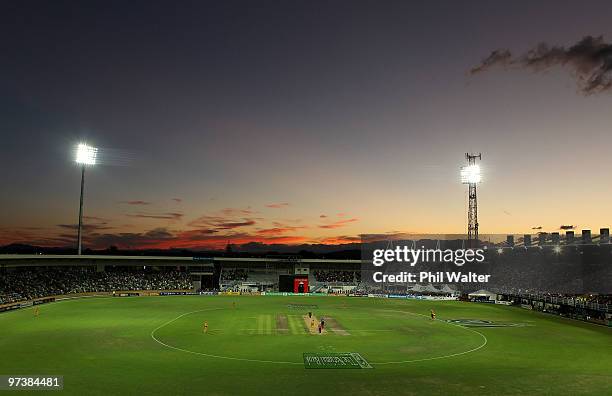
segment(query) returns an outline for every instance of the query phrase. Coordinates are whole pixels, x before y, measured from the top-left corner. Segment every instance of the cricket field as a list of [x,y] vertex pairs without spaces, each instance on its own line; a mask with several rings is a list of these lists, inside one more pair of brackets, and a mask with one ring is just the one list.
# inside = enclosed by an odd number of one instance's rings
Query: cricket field
[[[73,395],[172,394],[239,395],[348,394],[355,395],[440,394],[489,395],[612,394],[612,328],[575,321],[514,307],[463,302],[345,297],[283,296],[161,296],[157,297],[105,297],[76,299],[41,305],[38,317],[31,308],[0,314],[0,375],[60,375],[64,377],[64,389],[58,393]],[[317,330],[321,319],[326,321],[321,333]],[[435,321],[429,315],[432,308],[438,314]]]

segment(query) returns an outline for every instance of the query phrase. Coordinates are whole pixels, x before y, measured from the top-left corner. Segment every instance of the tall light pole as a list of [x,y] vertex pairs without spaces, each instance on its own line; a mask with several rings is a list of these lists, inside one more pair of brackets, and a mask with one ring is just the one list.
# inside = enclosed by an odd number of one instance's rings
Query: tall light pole
[[470,185],[468,195],[469,200],[468,217],[468,244],[472,247],[477,244],[478,238],[478,227],[477,194],[476,185],[481,182],[481,177],[480,166],[476,163],[476,159],[481,160],[481,154],[479,153],[478,155],[466,153],[466,158],[468,162],[467,166],[461,168],[461,183]]
[[85,167],[89,165],[95,165],[98,149],[90,146],[84,143],[80,143],[77,147],[76,154],[76,162],[81,165],[81,176],[80,199],[79,211],[78,228],[78,255],[81,255],[82,251],[82,235],[83,213],[84,184],[85,171]]

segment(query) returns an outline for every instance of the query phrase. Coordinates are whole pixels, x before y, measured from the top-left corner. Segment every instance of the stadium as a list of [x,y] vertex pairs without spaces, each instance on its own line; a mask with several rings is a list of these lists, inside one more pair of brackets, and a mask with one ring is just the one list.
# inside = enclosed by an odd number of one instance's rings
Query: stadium
[[604,297],[495,293],[484,290],[463,291],[452,285],[416,285],[408,290],[373,290],[360,281],[361,260],[311,259],[283,255],[254,258],[212,257],[5,255],[0,258],[2,301],[0,323],[4,333],[0,343],[3,354],[0,372],[61,374],[65,394],[185,393],[226,394],[294,394],[301,391],[361,394],[465,394],[607,394],[610,390],[612,304]]
[[612,395],[612,253],[610,197],[612,78],[612,2],[494,2],[483,0],[443,1],[313,1],[24,0],[0,2],[0,325],[0,394],[274,396],[280,395],[355,396],[436,395],[450,396]]

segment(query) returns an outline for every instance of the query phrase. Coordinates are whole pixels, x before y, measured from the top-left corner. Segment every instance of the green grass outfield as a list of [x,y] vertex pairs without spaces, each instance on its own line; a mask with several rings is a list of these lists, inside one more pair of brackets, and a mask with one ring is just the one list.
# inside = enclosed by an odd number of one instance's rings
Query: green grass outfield
[[[89,298],[59,302],[40,306],[40,317],[34,317],[32,308],[0,314],[0,375],[64,375],[63,394],[84,395],[154,394],[259,395],[336,395],[446,394],[488,395],[577,394],[612,395],[612,329],[507,306],[453,302],[340,297],[222,296],[169,296],[163,297]],[[304,369],[303,353],[357,352],[371,364],[372,369]],[[307,333],[302,316],[310,310],[318,317],[330,318],[337,330],[321,335]],[[445,322],[459,319],[486,320],[499,327],[467,327]],[[427,315],[433,307],[439,320],[431,321]],[[208,335],[202,332],[203,321],[209,322]],[[290,305],[315,305],[311,308]]]

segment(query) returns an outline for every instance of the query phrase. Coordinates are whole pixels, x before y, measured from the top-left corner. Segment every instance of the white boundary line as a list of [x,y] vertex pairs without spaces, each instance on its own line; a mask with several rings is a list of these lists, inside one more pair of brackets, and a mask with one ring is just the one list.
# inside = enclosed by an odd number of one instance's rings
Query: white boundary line
[[[474,352],[482,348],[486,345],[488,341],[485,335],[477,331],[467,327],[452,323],[446,322],[442,322],[454,326],[470,331],[479,335],[484,340],[482,344],[474,348],[467,351],[446,355],[434,357],[400,361],[382,362],[369,362],[372,364],[376,364],[380,365],[387,364],[395,364],[410,363],[435,360],[447,358],[464,355],[469,353]],[[395,312],[413,315],[421,316],[427,318],[427,315],[419,314],[406,311],[392,310],[384,310],[390,312]]]
[[169,345],[161,341],[155,337],[155,332],[162,328],[187,315],[199,312],[217,310],[224,309],[222,308],[208,308],[184,313],[164,323],[153,330],[150,334],[151,338],[158,343],[168,348],[179,351],[202,356],[236,361],[243,361],[261,363],[286,364],[297,365],[303,365],[303,362],[298,362],[276,361],[241,358],[233,357],[216,355],[193,351]]
[[[222,308],[208,308],[184,313],[162,324],[150,332],[150,335],[152,339],[161,345],[171,349],[196,355],[221,359],[237,361],[242,361],[260,363],[284,364],[297,365],[303,365],[303,362],[274,361],[223,356],[198,352],[176,347],[165,343],[155,337],[155,332],[183,317],[194,313],[208,311],[224,309]],[[398,364],[411,363],[449,358],[464,355],[479,350],[485,346],[488,341],[485,335],[473,329],[456,324],[447,322],[441,322],[478,334],[484,341],[482,344],[475,348],[465,351],[447,355],[410,360],[383,362],[379,362],[367,361],[371,364],[377,365]],[[420,314],[406,311],[392,310],[384,310],[386,311],[421,316],[427,318],[427,315]]]

